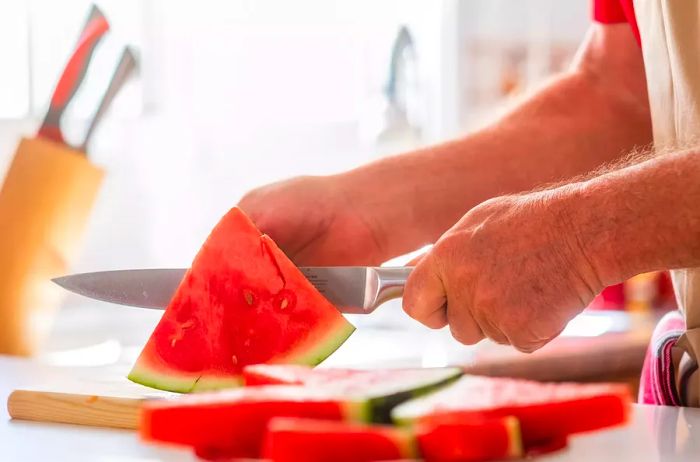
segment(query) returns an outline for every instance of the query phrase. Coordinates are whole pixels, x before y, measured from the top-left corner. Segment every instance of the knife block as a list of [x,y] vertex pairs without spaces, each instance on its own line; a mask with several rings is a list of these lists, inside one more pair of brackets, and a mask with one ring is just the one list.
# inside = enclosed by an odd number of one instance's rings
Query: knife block
[[78,249],[82,235],[103,178],[103,171],[90,163],[85,154],[49,140],[24,138],[20,142],[0,190],[0,353],[27,356],[36,352],[48,334],[62,295],[61,289],[51,282],[51,278],[65,274]]

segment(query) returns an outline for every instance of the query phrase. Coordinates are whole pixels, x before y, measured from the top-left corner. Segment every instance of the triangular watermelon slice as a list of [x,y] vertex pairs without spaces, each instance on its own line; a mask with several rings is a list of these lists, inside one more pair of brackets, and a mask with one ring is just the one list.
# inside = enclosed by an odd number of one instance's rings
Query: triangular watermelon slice
[[393,407],[417,394],[438,387],[456,379],[462,372],[456,368],[427,368],[423,369],[403,369],[380,371],[365,371],[361,374],[348,376],[342,381],[291,386],[277,385],[242,387],[237,389],[179,397],[172,399],[146,402],[141,411],[140,433],[143,439],[195,447],[200,455],[236,457],[256,457],[267,424],[273,417],[297,417],[354,422],[372,422],[387,423]]
[[369,420],[368,404],[366,399],[341,396],[334,392],[298,387],[272,386],[268,387],[249,387],[199,394],[172,399],[147,401],[141,410],[139,428],[140,438],[150,441],[190,447],[196,450],[200,456],[210,458],[258,457],[266,428],[270,420],[275,417],[296,417],[357,422],[365,422]]
[[417,428],[405,428],[383,425],[370,425],[351,422],[278,417],[271,420],[268,425],[262,452],[264,460],[279,462],[363,462],[413,460],[419,459],[428,462],[467,462],[510,459],[522,456],[518,421],[513,417],[438,426],[421,426]]
[[263,460],[279,462],[371,462],[419,459],[415,438],[410,430],[386,425],[370,425],[337,421],[296,418],[278,418],[270,420],[263,445],[262,454]]
[[273,363],[316,365],[338,348],[354,330],[353,326],[319,293],[268,236],[262,234],[239,208],[233,208],[217,224],[200,250],[129,375],[130,380],[155,388],[178,392],[189,392],[230,387],[241,385],[241,370],[248,364]]
[[394,408],[392,415],[395,422],[402,424],[440,424],[459,423],[513,416],[520,422],[523,445],[526,451],[538,450],[566,440],[568,435],[624,424],[629,418],[631,397],[628,388],[622,384],[543,383],[516,379],[482,377],[465,375],[452,384],[431,394],[408,401]]
[[336,390],[344,396],[355,395],[369,397],[369,410],[372,422],[391,423],[391,411],[396,405],[409,399],[424,395],[451,383],[458,379],[463,373],[461,369],[455,367],[433,368],[363,369],[311,368],[307,366],[287,365],[258,364],[244,367],[243,375],[246,386],[277,385],[301,385],[313,389]]

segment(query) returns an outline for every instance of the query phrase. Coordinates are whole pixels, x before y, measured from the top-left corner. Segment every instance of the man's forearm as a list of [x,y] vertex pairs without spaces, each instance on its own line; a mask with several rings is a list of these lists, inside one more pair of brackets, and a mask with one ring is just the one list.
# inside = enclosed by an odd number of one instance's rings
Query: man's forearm
[[620,282],[633,275],[649,271],[700,266],[700,150],[695,150],[663,155],[623,169],[606,174],[586,182],[562,188],[562,199],[568,201],[573,233],[577,234],[580,243],[604,285]]
[[[597,31],[591,35],[574,70],[558,78],[494,124],[462,139],[376,162],[338,176],[337,181],[345,184],[352,202],[360,205],[376,227],[377,235],[383,238],[387,258],[412,250],[423,244],[434,241],[472,207],[489,198],[503,194],[524,191],[545,183],[555,182],[587,172],[624,154],[635,146],[644,146],[652,140],[641,56],[628,27],[611,32]],[[630,57],[615,55],[626,46],[634,47]],[[600,69],[608,62],[612,62],[608,69]]]
[[[541,184],[558,181],[587,172],[626,153],[631,148],[648,144],[652,140],[641,57],[634,55],[626,61],[614,55],[630,43],[635,54],[639,52],[627,27],[620,30],[592,33],[579,61],[572,71],[555,80],[496,123],[463,139],[375,162],[339,176],[338,183],[345,184],[352,202],[360,204],[378,228],[377,235],[384,236],[387,258],[409,251],[425,243],[434,241],[472,207],[493,196],[527,190]],[[599,69],[606,62],[614,63],[607,69]]]

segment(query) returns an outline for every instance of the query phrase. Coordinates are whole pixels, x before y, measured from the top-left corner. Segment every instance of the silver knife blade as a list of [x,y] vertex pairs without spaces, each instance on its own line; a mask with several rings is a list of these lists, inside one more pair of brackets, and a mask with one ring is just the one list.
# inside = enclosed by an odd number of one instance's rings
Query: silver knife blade
[[[93,299],[123,305],[155,309],[165,309],[175,292],[187,269],[139,269],[107,271],[77,274],[54,278],[53,282],[70,291]],[[365,267],[299,267],[301,271],[317,289],[324,296],[343,313],[369,313],[384,300],[378,300],[380,285],[379,268]]]

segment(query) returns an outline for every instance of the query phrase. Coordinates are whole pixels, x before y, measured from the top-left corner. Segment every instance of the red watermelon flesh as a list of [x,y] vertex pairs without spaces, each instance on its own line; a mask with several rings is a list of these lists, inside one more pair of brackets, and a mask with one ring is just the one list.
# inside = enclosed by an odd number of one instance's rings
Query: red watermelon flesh
[[275,418],[270,422],[263,446],[263,458],[273,462],[366,462],[417,458],[415,440],[410,430],[382,425],[365,425],[354,423],[304,419]]
[[259,363],[318,364],[342,344],[355,329],[310,283],[269,237],[261,234],[243,212],[235,207],[221,219],[202,247],[129,375],[132,381],[156,388],[179,392],[187,392],[236,386],[241,383],[241,372],[246,365]]
[[523,456],[517,419],[509,417],[487,421],[477,421],[466,423],[442,425],[421,425],[415,429],[376,425],[365,425],[353,423],[303,419],[274,418],[270,423],[263,447],[263,457],[273,462],[355,462],[394,460],[405,458],[420,458],[426,462],[460,462],[483,461]]
[[341,397],[322,391],[299,387],[274,386],[241,388],[209,393],[204,393],[175,399],[148,401],[142,408],[139,429],[141,437],[146,440],[168,443],[196,448],[200,455],[228,457],[258,457],[267,424],[273,417],[302,417],[331,420],[367,421],[366,401]]
[[407,402],[395,408],[391,416],[399,423],[423,422],[438,424],[458,423],[477,419],[489,419],[510,416],[516,417],[520,424],[524,449],[527,451],[562,440],[568,435],[623,424],[628,420],[631,399],[628,387],[618,384],[541,383],[523,380],[469,376],[463,376],[459,381],[430,395]]
[[426,462],[461,462],[480,461],[521,457],[523,453],[519,423],[515,417],[503,417],[489,420],[474,419],[476,420],[439,424],[420,424],[416,426],[415,433],[420,453]]
[[196,394],[144,405],[141,433],[145,439],[195,447],[200,455],[223,457],[255,457],[266,422],[273,417],[299,417],[358,422],[388,422],[391,409],[398,404],[414,396],[453,381],[462,374],[459,368],[427,368],[366,371],[352,371],[360,374],[347,376],[342,381],[291,386],[280,385],[245,387],[223,392]]

